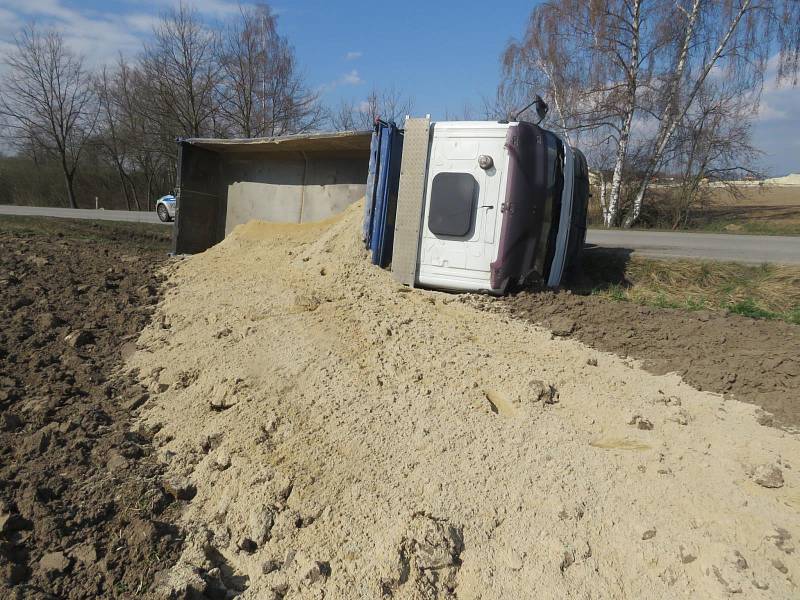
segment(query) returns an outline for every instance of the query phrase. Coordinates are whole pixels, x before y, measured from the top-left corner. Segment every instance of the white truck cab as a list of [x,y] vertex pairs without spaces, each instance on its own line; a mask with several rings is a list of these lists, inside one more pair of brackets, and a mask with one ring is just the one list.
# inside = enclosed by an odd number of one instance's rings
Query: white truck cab
[[395,279],[407,285],[445,290],[482,292],[499,295],[529,281],[557,288],[567,267],[578,262],[586,235],[586,212],[589,196],[589,176],[584,155],[552,132],[526,121],[444,121],[433,123],[427,118],[406,118],[403,130],[392,124],[377,120],[372,140],[364,216],[363,238],[366,246],[372,249],[372,262],[383,267],[390,263]]
[[[522,283],[534,271],[549,285],[558,286],[566,264],[572,213],[574,156],[571,148],[552,133],[538,128],[539,145],[534,138],[534,151],[522,156],[514,148],[514,139],[521,124],[477,121],[435,122],[430,127],[430,144],[420,237],[419,262],[416,283],[422,287],[467,291],[483,291],[496,294],[504,293],[510,285]],[[523,179],[540,177],[542,202],[526,202],[509,197],[509,184],[515,177]],[[528,234],[516,241],[508,239],[514,220],[530,221],[523,212],[537,212],[538,236],[524,227]],[[501,247],[503,240],[520,246],[508,250],[517,255],[520,266],[507,274],[503,272]],[[544,260],[549,249],[546,239],[554,228],[556,232],[551,261]],[[521,165],[520,160],[535,158],[538,152],[541,165]]]

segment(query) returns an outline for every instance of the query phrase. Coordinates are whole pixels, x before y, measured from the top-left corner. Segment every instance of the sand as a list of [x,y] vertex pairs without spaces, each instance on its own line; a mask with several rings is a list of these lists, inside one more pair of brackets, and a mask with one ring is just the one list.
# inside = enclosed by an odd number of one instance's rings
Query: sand
[[723,598],[739,591],[745,598],[786,598],[798,596],[800,516],[800,441],[792,434],[758,424],[756,407],[692,389],[675,375],[653,376],[629,360],[598,352],[527,323],[477,309],[471,297],[401,288],[388,273],[370,265],[358,241],[360,204],[325,224],[297,225],[246,224],[215,248],[169,267],[169,289],[154,322],[141,336],[129,364],[154,393],[141,411],[142,423],[158,429],[159,454],[175,483],[196,491],[183,516],[187,548],[165,584],[167,590],[225,588],[243,598],[398,598]]

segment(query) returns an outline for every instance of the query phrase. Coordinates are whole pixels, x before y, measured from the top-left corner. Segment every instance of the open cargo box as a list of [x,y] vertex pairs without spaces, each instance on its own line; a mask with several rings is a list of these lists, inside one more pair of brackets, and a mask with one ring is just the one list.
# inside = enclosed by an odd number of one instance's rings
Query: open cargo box
[[189,254],[201,252],[221,241],[236,225],[255,219],[279,222],[299,223],[320,220],[337,213],[363,196],[369,160],[371,131],[325,133],[253,139],[208,139],[198,138],[179,140],[177,209],[173,237],[174,253]]

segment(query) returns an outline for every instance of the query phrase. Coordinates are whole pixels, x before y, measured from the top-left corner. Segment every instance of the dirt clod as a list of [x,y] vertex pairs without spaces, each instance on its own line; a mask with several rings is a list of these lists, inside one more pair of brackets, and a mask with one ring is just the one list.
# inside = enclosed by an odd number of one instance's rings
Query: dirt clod
[[638,414],[634,414],[630,420],[629,420],[628,424],[633,426],[641,430],[652,430],[654,426],[651,421]]
[[553,335],[561,337],[568,336],[574,332],[576,324],[575,321],[569,318],[557,316],[547,321],[546,324],[553,334]]
[[770,488],[781,488],[784,484],[784,480],[782,471],[777,465],[771,464],[763,464],[754,468],[751,476],[754,482],[763,487]]
[[65,556],[64,553],[59,551],[60,552],[51,552],[44,555],[39,561],[39,567],[43,570],[48,573],[48,576],[57,575],[67,570],[71,564],[70,559]]
[[66,343],[74,348],[79,348],[92,343],[94,340],[94,335],[91,331],[83,330],[77,330],[79,331],[74,331],[68,334],[64,339]]
[[173,477],[164,481],[164,490],[170,495],[177,500],[190,501],[193,499],[197,491],[196,487],[192,482],[185,478]]

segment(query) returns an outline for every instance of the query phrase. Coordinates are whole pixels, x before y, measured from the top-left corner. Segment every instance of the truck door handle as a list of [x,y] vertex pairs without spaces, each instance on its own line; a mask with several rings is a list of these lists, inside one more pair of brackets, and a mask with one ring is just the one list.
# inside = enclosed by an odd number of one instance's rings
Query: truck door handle
[[493,209],[494,207],[494,205],[480,205],[479,208],[484,208]]

